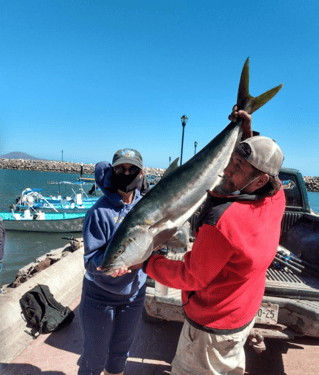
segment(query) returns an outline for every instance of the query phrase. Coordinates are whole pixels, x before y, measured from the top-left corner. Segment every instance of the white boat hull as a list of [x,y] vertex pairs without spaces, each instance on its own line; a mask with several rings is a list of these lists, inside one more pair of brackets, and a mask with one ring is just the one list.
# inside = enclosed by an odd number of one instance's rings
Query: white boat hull
[[76,218],[59,220],[4,220],[2,221],[4,229],[7,231],[17,231],[40,232],[65,233],[78,232],[82,232],[83,225],[84,221],[84,217],[80,217]]

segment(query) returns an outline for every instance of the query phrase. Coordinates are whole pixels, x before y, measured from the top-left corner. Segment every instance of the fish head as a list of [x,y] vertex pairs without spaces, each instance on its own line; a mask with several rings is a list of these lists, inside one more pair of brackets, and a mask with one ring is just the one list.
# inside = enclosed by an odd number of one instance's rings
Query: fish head
[[143,262],[150,256],[153,251],[153,234],[148,230],[148,226],[143,226],[139,225],[130,229],[127,236],[123,237],[123,239],[115,237],[110,243],[106,250],[106,255],[101,266],[103,272],[107,275],[111,275],[118,269],[124,267],[130,267]]

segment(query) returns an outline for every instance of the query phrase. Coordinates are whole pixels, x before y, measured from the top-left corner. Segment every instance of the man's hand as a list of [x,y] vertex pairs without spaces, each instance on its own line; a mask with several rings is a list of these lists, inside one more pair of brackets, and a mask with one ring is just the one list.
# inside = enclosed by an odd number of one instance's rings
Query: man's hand
[[242,129],[243,133],[242,136],[242,140],[244,140],[253,136],[253,133],[251,127],[251,120],[252,118],[250,114],[243,110],[237,110],[237,106],[236,104],[233,108],[232,112],[228,117],[231,122],[235,123],[238,121],[239,117],[242,119]]

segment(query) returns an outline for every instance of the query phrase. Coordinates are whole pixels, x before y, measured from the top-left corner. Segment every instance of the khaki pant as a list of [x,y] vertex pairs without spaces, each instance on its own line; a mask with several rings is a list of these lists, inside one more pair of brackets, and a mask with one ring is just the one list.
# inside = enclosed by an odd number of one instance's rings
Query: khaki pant
[[254,321],[241,331],[236,333],[225,335],[221,335],[211,334],[197,329],[191,326],[186,319],[184,324],[179,340],[175,357],[172,363],[172,368],[171,375],[243,375],[245,371],[245,358],[244,345],[251,329],[254,325]]

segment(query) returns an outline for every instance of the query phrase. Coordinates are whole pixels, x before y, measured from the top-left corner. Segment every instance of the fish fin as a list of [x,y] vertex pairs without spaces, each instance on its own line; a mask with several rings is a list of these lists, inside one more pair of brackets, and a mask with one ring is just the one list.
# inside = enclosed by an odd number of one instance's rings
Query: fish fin
[[172,216],[173,215],[168,215],[170,216],[167,216],[163,218],[157,222],[153,224],[149,227],[149,229],[153,229],[158,228],[162,226],[168,221],[169,221]]
[[260,108],[275,96],[279,91],[282,88],[283,84],[281,84],[257,97],[254,97],[249,94],[249,58],[247,58],[244,65],[241,75],[238,92],[237,101],[237,105],[238,109],[244,109],[247,113],[251,114]]
[[237,105],[238,109],[245,109],[243,108],[246,102],[252,98],[250,94],[249,93],[249,58],[247,58],[244,65],[241,75],[240,80],[238,91],[237,100]]
[[175,236],[171,236],[165,243],[164,245],[169,247],[176,248],[183,248],[187,246],[187,244],[185,244],[177,238]]
[[283,85],[282,83],[274,88],[264,93],[257,97],[253,98],[252,99],[251,109],[251,113],[255,112],[257,110],[265,104],[270,100],[279,92]]
[[169,166],[166,170],[162,177],[162,179],[165,178],[172,173],[178,168],[178,162],[179,158],[176,158]]
[[184,248],[188,246],[189,242],[189,236],[190,226],[188,222],[186,222],[183,226],[178,229],[175,234],[170,237],[165,241],[165,245],[170,247],[177,248]]

